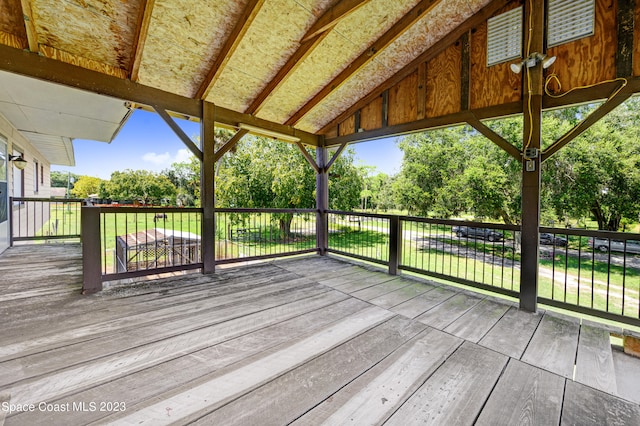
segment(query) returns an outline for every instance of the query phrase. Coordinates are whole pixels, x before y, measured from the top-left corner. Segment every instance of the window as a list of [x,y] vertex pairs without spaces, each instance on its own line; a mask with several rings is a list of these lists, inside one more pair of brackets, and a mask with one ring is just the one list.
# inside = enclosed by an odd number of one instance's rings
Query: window
[[570,41],[589,36],[594,34],[595,6],[595,0],[549,0],[548,15],[547,19],[548,25],[548,31],[547,46],[550,47],[562,44]]
[[40,183],[39,174],[39,166],[38,162],[34,158],[34,192],[36,195],[39,191],[39,181]]
[[522,57],[522,31],[523,9],[521,6],[491,18],[488,21],[487,48],[487,66],[489,66],[514,59]]

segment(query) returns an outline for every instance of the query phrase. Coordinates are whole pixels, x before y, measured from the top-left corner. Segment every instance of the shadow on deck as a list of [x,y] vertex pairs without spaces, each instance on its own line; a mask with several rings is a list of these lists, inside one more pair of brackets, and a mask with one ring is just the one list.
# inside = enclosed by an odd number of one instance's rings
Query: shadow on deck
[[11,424],[164,423],[243,424],[414,424],[636,424],[640,414],[640,394],[629,387],[637,386],[640,361],[611,348],[608,328],[552,313],[527,314],[507,302],[457,288],[408,277],[396,277],[332,258],[311,256],[225,269],[212,276],[193,274],[113,287],[93,296],[79,296],[82,276],[79,245],[14,247],[0,257],[0,314],[3,321],[0,355],[0,423]]

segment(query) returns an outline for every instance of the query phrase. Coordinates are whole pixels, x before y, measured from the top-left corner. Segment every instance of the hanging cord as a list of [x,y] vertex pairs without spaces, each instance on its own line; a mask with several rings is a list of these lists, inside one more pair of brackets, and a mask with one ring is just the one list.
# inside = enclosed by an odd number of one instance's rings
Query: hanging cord
[[616,82],[621,82],[622,84],[607,98],[607,102],[612,99],[619,94],[622,89],[628,84],[628,80],[622,77],[603,81],[589,85],[582,86],[576,87],[571,89],[566,92],[559,94],[553,94],[549,89],[549,85],[553,80],[557,83],[559,91],[563,88],[557,74],[553,73],[546,78],[544,89],[545,94],[553,98],[560,98],[576,90],[589,88],[604,84]]

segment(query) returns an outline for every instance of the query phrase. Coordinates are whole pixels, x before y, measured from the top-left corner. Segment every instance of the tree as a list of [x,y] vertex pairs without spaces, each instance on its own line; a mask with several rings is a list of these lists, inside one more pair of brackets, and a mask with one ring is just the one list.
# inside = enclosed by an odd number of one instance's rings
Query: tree
[[592,216],[597,222],[600,230],[617,231],[623,219],[637,220],[640,204],[640,146],[638,130],[640,125],[639,102],[635,99],[622,105],[597,123],[550,159],[548,184],[553,195],[550,200],[559,216],[566,215],[577,217]]
[[[217,167],[216,204],[220,207],[280,208],[296,209],[315,208],[316,174],[295,145],[257,137],[247,137],[236,145],[235,152],[223,156]],[[360,193],[362,186],[362,179],[353,163],[353,152],[345,152],[334,162],[329,175],[330,208],[347,210],[358,206]],[[293,216],[290,213],[276,216],[282,233],[288,234]],[[316,153],[309,153],[313,158]]]
[[170,168],[163,171],[162,175],[166,176],[169,180],[176,188],[176,201],[179,206],[194,206],[199,204],[200,186],[200,162],[195,156],[191,156],[188,162],[173,163]]
[[103,181],[102,179],[96,177],[86,176],[80,176],[77,180],[71,192],[72,195],[77,198],[88,198],[90,195],[99,193],[100,185]]
[[141,201],[145,204],[149,204],[153,202],[158,202],[164,199],[172,199],[176,193],[176,188],[166,176],[143,170],[132,171],[131,170],[113,172],[109,181],[103,182],[100,186],[100,194],[101,198],[120,200],[137,200]]
[[69,183],[69,189],[73,189],[74,183],[81,177],[73,173],[58,171],[51,171],[50,175],[51,181],[51,187],[60,188],[67,188]]

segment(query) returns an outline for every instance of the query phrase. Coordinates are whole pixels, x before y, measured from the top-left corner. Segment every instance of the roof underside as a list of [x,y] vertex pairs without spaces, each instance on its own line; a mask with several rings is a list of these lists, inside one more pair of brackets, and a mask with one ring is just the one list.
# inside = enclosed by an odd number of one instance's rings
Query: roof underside
[[[211,2],[202,0],[123,1],[119,0],[69,0],[61,1],[39,0],[0,0],[0,41],[15,47],[36,49],[42,55],[72,63],[191,98],[200,97],[219,106],[240,112],[251,111],[255,116],[283,124],[380,38],[419,3],[408,26],[391,38],[384,48],[328,96],[312,108],[295,124],[296,128],[315,133],[355,101],[361,98],[486,4],[490,0],[461,0],[435,1],[401,0],[340,1],[332,0],[232,0]],[[308,43],[301,42],[324,14],[325,18],[344,13],[312,41],[314,45],[259,106],[254,103],[290,58]],[[239,35],[237,27],[246,22]]]
[[[233,126],[250,118],[249,125],[272,123],[276,130],[289,129],[313,136],[301,141],[312,145],[316,134],[331,138],[428,118],[449,117],[423,127],[454,123],[461,118],[451,115],[473,109],[476,119],[522,112],[522,77],[509,72],[508,63],[486,66],[486,22],[489,17],[528,3],[520,0],[219,0],[214,2],[203,0],[0,0],[0,45],[24,50],[43,59],[81,67],[139,87],[158,89],[187,102],[205,100],[224,110],[215,117],[218,122]],[[639,75],[640,67],[631,60],[638,52],[638,30],[632,19],[640,14],[640,5],[625,1],[595,0],[596,33],[588,39],[572,41],[548,50],[559,57],[555,67],[564,88],[583,86],[618,77]],[[611,92],[611,85],[589,95],[568,97],[566,103],[606,98]],[[180,108],[165,104],[163,110],[201,117],[197,107]],[[8,70],[23,58],[17,56],[0,65]],[[38,78],[51,79],[52,71],[34,71]],[[550,101],[544,108],[557,106],[564,101]],[[541,0],[532,0],[533,7],[545,7]],[[621,61],[628,61],[628,71],[618,66]]]

